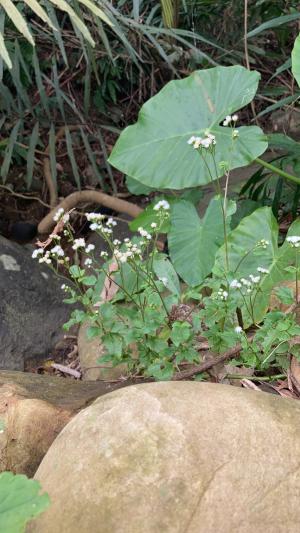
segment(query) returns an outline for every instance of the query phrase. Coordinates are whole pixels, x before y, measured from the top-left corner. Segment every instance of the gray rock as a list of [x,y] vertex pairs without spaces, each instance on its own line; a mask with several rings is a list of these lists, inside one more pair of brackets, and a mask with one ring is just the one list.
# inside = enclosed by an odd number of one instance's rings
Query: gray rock
[[60,282],[45,265],[41,265],[31,257],[33,246],[21,246],[0,236],[0,369],[24,370],[24,364],[26,360],[37,360],[48,356],[55,344],[63,335],[62,326],[69,318],[72,307],[62,303],[63,295]]
[[192,382],[161,382],[134,386],[111,393],[96,400],[94,404],[80,412],[65,427],[53,443],[34,476],[51,498],[51,506],[28,527],[27,531],[41,533],[298,533],[300,529],[300,486],[299,465],[300,443],[300,405],[297,401],[279,398],[266,393],[250,391],[224,385]]

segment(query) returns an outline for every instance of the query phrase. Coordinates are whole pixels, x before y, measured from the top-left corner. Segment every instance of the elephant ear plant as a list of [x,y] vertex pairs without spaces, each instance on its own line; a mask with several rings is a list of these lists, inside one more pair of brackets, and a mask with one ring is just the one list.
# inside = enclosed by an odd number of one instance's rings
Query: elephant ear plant
[[[124,129],[110,156],[110,163],[128,175],[130,179],[160,191],[193,189],[212,182],[216,192],[202,220],[190,201],[162,195],[155,199],[152,205],[133,222],[139,235],[121,242],[113,238],[114,219],[95,213],[86,213],[91,230],[97,232],[106,243],[110,253],[101,252],[81,238],[75,240],[68,214],[59,209],[54,217],[59,224],[44,247],[34,252],[34,256],[46,263],[60,275],[67,270],[69,275],[62,287],[69,303],[79,302],[84,309],[73,312],[67,327],[88,320],[91,325],[88,331],[88,337],[98,337],[107,351],[101,362],[108,361],[115,365],[126,363],[130,374],[149,376],[159,379],[180,379],[191,365],[189,376],[201,371],[204,353],[208,349],[225,357],[240,354],[235,363],[247,365],[261,372],[272,366],[281,372],[288,364],[288,354],[299,355],[293,339],[300,332],[294,314],[296,304],[285,313],[268,310],[270,294],[274,286],[286,279],[295,279],[298,288],[298,248],[300,244],[300,222],[294,222],[283,245],[278,247],[278,226],[270,208],[266,207],[256,210],[231,230],[231,218],[237,208],[234,201],[227,199],[231,170],[251,163],[267,149],[264,133],[256,126],[241,126],[238,111],[254,98],[260,75],[238,66],[197,71],[184,80],[172,81],[142,107],[137,123]],[[157,250],[157,240],[162,232],[167,233],[170,258]],[[74,265],[65,254],[63,244],[68,240],[75,253]],[[281,291],[279,295],[286,300],[286,293]],[[224,187],[219,181],[224,175]]]

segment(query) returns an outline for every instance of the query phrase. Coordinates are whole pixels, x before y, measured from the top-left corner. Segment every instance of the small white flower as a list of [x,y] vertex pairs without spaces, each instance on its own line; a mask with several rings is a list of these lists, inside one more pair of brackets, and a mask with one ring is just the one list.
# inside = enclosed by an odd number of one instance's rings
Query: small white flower
[[223,126],[228,126],[231,122],[232,118],[231,115],[227,115],[224,120],[223,122]]
[[75,239],[73,244],[72,247],[73,250],[76,250],[80,248],[85,248],[86,245],[85,240],[84,238],[77,238],[79,239]]
[[266,249],[269,244],[270,244],[268,240],[262,239],[261,240],[257,242],[256,246],[258,247],[262,247],[262,248]]
[[240,282],[238,280],[234,279],[230,284],[230,287],[233,288],[241,288],[242,286]]
[[84,262],[84,265],[87,266],[91,266],[92,264],[92,259],[90,258],[86,258]]
[[107,227],[103,228],[102,227],[102,232],[105,234],[112,234],[113,232],[113,230]]
[[121,243],[121,241],[117,239],[114,239],[113,241],[113,245],[116,246],[120,245]]
[[65,223],[69,222],[70,218],[70,217],[69,213],[67,213],[63,215],[62,219],[64,223]]
[[94,223],[90,224],[90,228],[92,231],[96,231],[102,229],[102,224],[96,223],[98,222],[92,222]]
[[107,220],[106,225],[109,227],[116,226],[117,224],[117,222],[111,217]]
[[97,222],[102,221],[105,217],[106,216],[100,213],[96,213],[92,212],[90,213],[85,213],[85,215],[88,221]]
[[191,145],[195,143],[193,142],[195,142],[197,138],[195,136],[191,136],[187,142],[187,144]]
[[153,222],[152,224],[151,222],[151,228],[155,229],[157,227],[157,223]]
[[259,267],[258,266],[257,271],[264,274],[269,274],[269,270],[263,267]]
[[221,300],[227,300],[228,296],[228,292],[226,290],[220,289],[219,288],[218,295],[219,296]]
[[240,278],[242,279],[240,280],[243,285],[247,287],[251,287],[251,282],[248,280],[244,278]]
[[40,258],[39,259],[39,263],[42,263],[51,264],[50,253],[48,250],[45,254],[45,255]]
[[62,290],[65,290],[66,289],[66,285],[64,284],[62,284],[61,287]]
[[55,256],[62,257],[64,256],[64,252],[60,245],[57,245],[53,247],[50,251],[51,254]]
[[236,129],[235,128],[232,132],[232,138],[234,139],[238,137],[239,137],[239,131]]
[[130,241],[130,239],[129,238],[125,238],[124,241],[124,243],[129,243]]
[[300,246],[300,236],[290,236],[286,238],[286,240],[292,247],[297,248]]
[[166,286],[168,282],[168,281],[167,277],[159,277],[159,280]]
[[242,327],[238,326],[237,325],[234,329],[237,334],[239,334],[243,332],[243,331]]
[[142,237],[144,237],[149,240],[153,239],[152,238],[152,236],[145,230],[141,227],[140,228],[139,226],[138,231]]
[[37,248],[39,249],[35,249],[32,253],[32,257],[33,259],[38,258],[41,254],[42,256],[44,252],[43,248]]
[[153,208],[153,210],[157,211],[161,209],[165,210],[169,210],[170,209],[170,205],[168,201],[164,200],[160,200],[162,201],[157,202]]
[[101,251],[100,256],[100,257],[107,258],[108,257],[108,253],[105,251]]
[[62,238],[57,234],[51,233],[49,236],[50,239],[56,240],[60,240]]
[[58,221],[61,219],[64,213],[64,209],[62,207],[58,209],[55,214],[53,218],[53,220],[57,222]]
[[235,115],[231,115],[233,116],[231,117],[233,122],[236,122],[238,119],[238,115],[237,114],[233,114]]
[[252,282],[252,283],[256,284],[259,283],[260,279],[260,276],[254,276],[251,274],[250,273],[249,277]]
[[88,253],[89,253],[95,249],[95,245],[91,243],[92,244],[88,244],[86,247],[85,252]]

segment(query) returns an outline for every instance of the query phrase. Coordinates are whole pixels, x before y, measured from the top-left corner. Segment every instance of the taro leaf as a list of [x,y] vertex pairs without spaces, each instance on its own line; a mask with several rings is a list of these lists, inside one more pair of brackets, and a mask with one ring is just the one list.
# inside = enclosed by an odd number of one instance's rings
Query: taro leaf
[[164,284],[169,291],[174,294],[180,297],[180,285],[178,277],[176,272],[173,266],[166,256],[160,253],[155,259],[153,265],[153,269],[159,279],[165,278]]
[[39,496],[40,485],[37,481],[28,479],[25,475],[15,475],[10,472],[4,472],[0,474],[0,531],[8,533],[21,533],[25,530],[25,526],[28,521],[39,514],[47,508],[50,502],[48,495],[45,493]]
[[[228,161],[231,169],[247,165],[266,150],[267,144],[260,128],[255,126],[239,128],[239,137],[232,141],[232,129],[221,125],[226,115],[233,113],[248,104],[255,95],[260,75],[254,71],[250,72],[242,66],[218,67],[207,70],[199,70],[183,80],[170,81],[161,91],[142,106],[137,123],[126,128],[120,136],[109,158],[110,163],[121,171],[146,185],[159,189],[171,188],[176,190],[202,185],[212,181],[202,156],[186,142],[193,135],[202,136],[207,129],[216,136],[216,145],[215,158],[218,175],[222,176],[223,170],[218,166],[221,161]],[[216,170],[211,154],[206,154],[206,160],[214,179],[216,178]]]
[[126,179],[126,186],[129,192],[134,195],[147,195],[156,190],[148,186],[141,184],[140,182],[129,176],[127,176]]
[[294,45],[291,56],[292,56],[292,72],[298,84],[299,87],[300,85],[300,34],[299,34],[294,43]]
[[[158,196],[133,220],[130,222],[129,227],[131,231],[137,231],[139,227],[142,227],[149,232],[154,232],[150,224],[154,222],[158,224],[159,220],[158,212],[154,208],[158,201],[167,200],[170,205],[180,201],[180,199],[171,196]],[[160,233],[167,233],[170,228],[170,219],[166,218],[162,224],[160,228]]]
[[[216,197],[211,200],[202,221],[199,217],[196,208],[189,202],[183,201],[172,206],[171,217],[171,229],[168,235],[168,243],[171,259],[176,270],[186,283],[193,286],[200,284],[211,271],[214,263],[216,251],[223,244],[224,240],[223,222],[220,197]],[[230,219],[230,215],[235,211],[235,206],[234,202],[230,202],[228,212],[228,224]]]
[[[236,278],[245,277],[251,274],[255,275],[259,266],[263,267],[268,269],[277,253],[278,226],[270,207],[263,207],[255,210],[251,215],[244,218],[240,223],[228,236],[228,270],[233,273]],[[225,271],[225,244],[218,251],[216,255],[216,260],[213,271],[216,275]],[[256,244],[262,239],[267,240],[270,244],[264,249],[260,247],[255,250]]]
[[[286,241],[279,249],[278,244],[278,225],[270,207],[264,207],[256,210],[250,215],[244,218],[238,226],[228,235],[228,248],[229,252],[228,259],[229,264],[228,269],[234,278],[246,277],[250,274],[255,275],[259,274],[256,268],[261,267],[269,269],[269,274],[263,276],[259,287],[259,291],[253,303],[255,321],[260,322],[264,317],[269,305],[270,295],[273,287],[283,281],[288,280],[293,278],[293,273],[285,271],[287,266],[295,263],[295,250]],[[225,247],[224,245],[217,251],[213,273],[222,277],[225,267]],[[300,235],[300,219],[297,219],[290,227],[288,235]],[[269,243],[266,248],[256,247],[257,242],[262,239],[266,239]],[[244,308],[243,313],[245,325],[250,325],[252,320]]]

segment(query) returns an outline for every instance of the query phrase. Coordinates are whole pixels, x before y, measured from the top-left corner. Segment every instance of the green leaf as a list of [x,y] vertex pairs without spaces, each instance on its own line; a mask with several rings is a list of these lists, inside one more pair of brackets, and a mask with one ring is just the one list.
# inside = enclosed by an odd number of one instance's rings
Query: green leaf
[[155,273],[159,279],[163,281],[163,283],[170,292],[180,297],[180,285],[178,277],[176,272],[173,266],[167,257],[160,253],[154,260],[153,264],[153,268]]
[[126,180],[126,184],[128,191],[135,195],[146,195],[156,190],[148,186],[141,184],[140,182],[129,176],[127,176],[125,182]]
[[175,346],[178,346],[183,343],[187,341],[191,337],[192,331],[190,323],[177,321],[172,324],[172,331],[170,337]]
[[[218,249],[224,243],[223,221],[222,216],[221,201],[220,197],[215,197],[211,201],[202,220],[199,218],[197,210],[190,202],[182,201],[173,206],[171,212],[171,228],[168,238],[169,249],[172,262],[176,270],[186,283],[193,286],[200,284],[210,273],[214,264],[215,259],[215,255]],[[235,204],[232,201],[229,205],[231,212]]]
[[123,341],[120,335],[109,333],[102,336],[102,341],[106,349],[107,355],[111,355],[120,358],[122,354]]
[[39,495],[41,487],[38,481],[28,479],[25,475],[15,475],[10,472],[4,472],[0,474],[0,531],[7,533],[24,533],[27,522],[45,510],[49,506],[50,501],[47,493]]
[[274,292],[275,292],[277,298],[285,305],[289,305],[293,304],[294,300],[295,300],[293,292],[291,288],[284,286],[280,286],[282,287],[277,287]]
[[294,45],[291,56],[292,58],[292,72],[297,82],[298,86],[300,86],[300,34],[299,34],[294,43]]
[[[231,128],[221,126],[226,115],[233,113],[251,102],[256,92],[260,75],[255,71],[250,72],[242,66],[212,68],[208,70],[196,71],[186,79],[169,82],[159,93],[142,106],[137,123],[126,128],[118,139],[109,159],[110,163],[121,171],[144,184],[159,189],[180,189],[202,185],[211,181],[210,172],[214,179],[224,173],[219,166],[219,162],[230,160],[232,169],[247,165],[266,150],[267,144],[260,129],[255,126],[239,128],[239,137],[233,141]],[[187,142],[192,135],[202,136],[207,129],[216,136],[215,165],[211,154],[206,154],[206,164],[202,157]]]
[[91,276],[86,276],[82,278],[80,280],[83,285],[90,286],[94,286],[96,284],[97,280],[97,278],[93,275],[89,275]]
[[[264,207],[258,209],[248,216],[244,218],[238,226],[228,235],[228,270],[233,274],[234,278],[239,278],[259,274],[256,268],[261,267],[268,269],[269,273],[262,276],[261,282],[258,286],[259,290],[255,299],[254,306],[254,317],[257,324],[263,319],[268,308],[271,291],[273,287],[286,280],[293,279],[293,274],[287,271],[287,267],[295,263],[295,249],[291,247],[287,240],[279,249],[278,244],[278,225],[270,207]],[[214,273],[224,272],[225,266],[225,247],[224,245],[217,251],[215,264],[213,270]],[[290,226],[288,236],[300,234],[300,218]],[[270,243],[265,248],[255,246],[262,239],[266,240]],[[248,325],[253,322],[246,313],[244,322]]]

